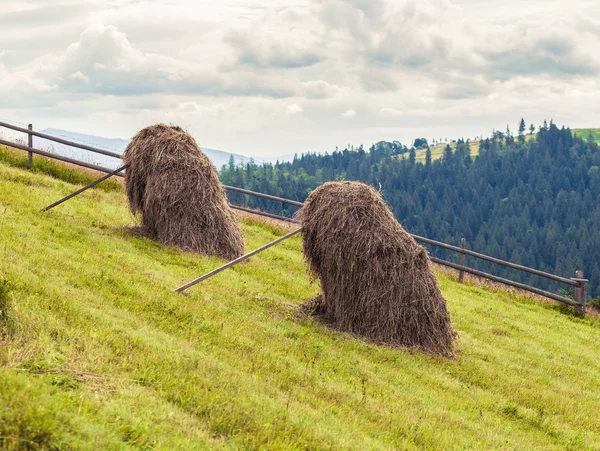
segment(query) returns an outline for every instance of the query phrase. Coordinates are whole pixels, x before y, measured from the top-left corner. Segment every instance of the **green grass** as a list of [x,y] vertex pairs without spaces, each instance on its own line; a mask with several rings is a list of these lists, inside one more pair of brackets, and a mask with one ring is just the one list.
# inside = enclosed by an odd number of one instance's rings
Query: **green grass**
[[[297,316],[295,306],[318,293],[304,269],[299,238],[295,237],[189,290],[188,297],[171,292],[175,287],[223,263],[219,260],[187,253],[127,234],[123,228],[133,224],[123,193],[116,190],[91,190],[45,214],[39,209],[75,189],[75,184],[0,162],[0,448],[12,449],[358,449],[600,449],[599,391],[600,353],[596,345],[600,329],[599,321],[565,313],[559,308],[503,291],[494,291],[474,285],[461,285],[449,276],[438,274],[458,336],[456,360],[446,360],[409,351],[373,345]],[[249,250],[285,233],[272,226],[246,219],[242,225]]]
[[[442,157],[447,144],[449,144],[453,152],[456,148],[456,142],[449,142],[435,145],[430,147],[431,152],[432,156],[432,162]],[[474,157],[478,155],[479,151],[479,140],[470,141],[471,156]],[[426,149],[416,150],[416,161],[418,162],[425,163],[426,159]],[[403,158],[408,158],[408,153],[402,155]]]
[[[87,170],[72,166],[67,165],[52,159],[34,155],[33,162],[32,172],[44,174],[71,183],[86,185],[92,182],[105,174],[95,171]],[[25,152],[0,145],[0,161],[11,166],[24,169],[28,169],[28,158]],[[103,182],[95,188],[106,191],[121,191],[123,185],[115,178]]]
[[[432,157],[432,161],[442,158],[445,148],[448,143],[453,151],[456,149],[456,144],[457,143],[453,142],[435,145],[430,147]],[[418,162],[425,163],[426,159],[426,149],[416,150],[416,161]],[[479,147],[479,141],[470,142],[471,156],[474,157],[478,155]],[[408,158],[408,154],[404,154],[404,158]]]
[[[456,148],[456,142],[451,142],[447,143],[443,143],[432,146],[430,148],[432,155],[432,162],[442,157],[447,144],[449,144],[453,152]],[[476,138],[470,141],[471,156],[476,157],[479,153],[479,139]],[[416,150],[416,161],[419,162],[425,163],[426,159],[426,149]],[[530,135],[525,135],[525,140],[533,139],[537,135]],[[402,157],[404,158],[408,158],[408,154],[403,154]]]
[[573,133],[579,136],[583,139],[586,140],[590,134],[591,134],[596,143],[600,143],[600,128],[583,128],[581,129],[572,129]]
[[[600,128],[585,128],[581,129],[572,129],[573,133],[581,137],[585,140],[591,133],[594,140],[598,143],[600,143]],[[449,144],[453,151],[456,147],[456,142],[452,142],[448,143],[444,143],[429,147],[432,154],[432,160],[436,160],[442,157],[447,144]],[[478,155],[479,151],[479,139],[475,139],[470,142],[471,156],[474,157]],[[426,149],[416,150],[416,161],[424,163],[426,159]],[[528,140],[535,138],[536,134],[531,135],[529,134],[525,135],[525,139]],[[408,154],[404,154],[402,158],[408,158]]]

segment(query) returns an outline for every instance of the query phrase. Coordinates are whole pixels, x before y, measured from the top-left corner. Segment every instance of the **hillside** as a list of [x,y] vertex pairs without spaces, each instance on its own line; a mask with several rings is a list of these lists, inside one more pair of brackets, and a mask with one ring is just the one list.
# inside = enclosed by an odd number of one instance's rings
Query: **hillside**
[[[430,147],[432,157],[432,161],[442,158],[445,149],[448,144],[451,148],[455,152],[457,145],[456,141],[453,142],[437,144]],[[480,139],[474,139],[469,141],[470,151],[470,156],[475,157],[479,154],[480,146]],[[425,163],[426,159],[426,149],[419,149],[415,151],[416,155],[416,161],[418,162]],[[529,135],[525,135],[525,140],[528,141],[536,138],[536,134]],[[408,154],[403,154],[402,157],[404,158],[408,158]]]
[[[600,128],[579,128],[575,129],[572,129],[573,134],[579,136],[584,140],[586,140],[590,134],[597,143],[600,143]],[[456,149],[456,142],[454,142],[437,144],[430,147],[432,158],[432,160],[436,160],[442,157],[446,146],[449,144],[453,151]],[[471,156],[474,157],[479,154],[479,139],[475,138],[470,141]],[[425,163],[426,157],[426,149],[418,149],[416,152],[416,161],[418,162]],[[536,138],[537,133],[525,135],[526,142]],[[408,154],[403,154],[401,158],[408,158]]]
[[[445,149],[448,144],[451,148],[455,152],[457,143],[455,142],[437,144],[430,147],[431,153],[432,161],[442,158]],[[474,140],[469,142],[470,148],[470,153],[472,157],[478,156],[479,150],[479,140]],[[425,163],[426,159],[426,149],[419,149],[415,151],[416,161],[418,162]],[[409,154],[403,154],[400,158],[408,158]]]
[[590,134],[591,134],[595,142],[600,144],[600,128],[575,128],[577,129],[573,129],[573,133],[579,136],[581,136],[582,139],[587,140]]
[[[84,182],[86,176],[41,165],[33,173],[14,166],[23,160],[5,155],[0,168],[0,449],[221,449],[248,448],[285,449],[600,449],[599,391],[600,353],[596,345],[600,324],[595,318],[580,318],[554,305],[471,284],[459,285],[452,276],[437,274],[458,334],[458,355],[455,361],[370,344],[298,316],[296,306],[319,292],[305,272],[298,237],[286,242],[191,289],[186,297],[170,290],[219,265],[221,261],[167,248],[127,233],[125,227],[134,224],[119,184],[114,183],[84,194],[45,214],[39,209],[74,190],[77,186],[43,174],[49,172]],[[248,249],[253,249],[285,233],[275,227],[249,219],[242,220]]]

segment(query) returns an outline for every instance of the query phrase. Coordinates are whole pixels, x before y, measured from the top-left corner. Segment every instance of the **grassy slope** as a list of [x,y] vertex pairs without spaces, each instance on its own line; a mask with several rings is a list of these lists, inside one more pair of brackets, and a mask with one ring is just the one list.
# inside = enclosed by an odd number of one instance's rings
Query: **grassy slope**
[[[449,143],[445,143],[432,146],[430,148],[432,156],[432,161],[436,160],[442,157],[447,144],[449,144],[453,151],[456,149],[456,142],[451,142]],[[418,162],[425,163],[426,159],[426,149],[416,150],[416,161]],[[479,154],[479,141],[470,142],[471,156],[474,157]],[[404,154],[403,157],[408,159],[408,154]]]
[[591,133],[593,135],[592,136],[597,143],[600,143],[600,128],[584,128],[582,129],[573,129],[573,133],[578,135],[582,137],[582,139],[586,140]]
[[[445,149],[447,144],[449,144],[452,150],[456,150],[456,142],[449,142],[435,145],[430,147],[432,155],[432,160],[436,160],[442,157]],[[478,155],[479,151],[479,140],[470,141],[471,156],[474,157]],[[419,162],[425,163],[426,159],[426,149],[416,150],[416,161]],[[402,158],[408,158],[408,153],[402,155]]]
[[[600,129],[597,128],[589,129],[572,129],[573,133],[579,135],[585,140],[588,136],[591,133],[596,142],[600,143]],[[431,146],[432,160],[438,159],[442,157],[445,148],[448,143]],[[470,142],[471,150],[471,156],[476,156],[479,152],[479,140],[476,139]],[[416,150],[416,161],[424,163],[426,158],[426,150]],[[531,135],[527,134],[524,139],[528,140],[534,138],[536,134]],[[450,145],[453,150],[456,148],[456,143],[451,142]],[[404,157],[408,158],[407,153]]]
[[[432,154],[432,160],[436,160],[442,157],[447,144],[449,144],[453,151],[456,147],[456,142],[451,142],[449,143],[444,143],[433,146],[432,145],[430,149]],[[475,139],[470,142],[471,156],[474,157],[478,155],[479,151],[479,139]],[[416,161],[425,163],[426,158],[426,149],[416,150]],[[525,135],[526,140],[532,139],[535,135]],[[404,154],[404,157],[408,158],[408,154]]]
[[[458,334],[458,356],[455,362],[369,344],[295,315],[294,306],[318,293],[305,273],[297,237],[190,290],[189,296],[175,295],[171,289],[217,266],[221,261],[166,248],[125,233],[122,228],[133,223],[121,192],[108,189],[86,193],[48,213],[40,213],[40,208],[75,189],[72,184],[0,163],[0,282],[0,327],[0,449],[70,448],[81,449],[190,449],[250,447],[307,449],[475,448],[516,449],[600,449],[599,405],[600,353],[595,345],[600,329],[598,322],[562,313],[556,308],[500,291],[459,284],[447,276],[438,275]],[[245,219],[243,226],[249,250],[284,233],[271,226]]]

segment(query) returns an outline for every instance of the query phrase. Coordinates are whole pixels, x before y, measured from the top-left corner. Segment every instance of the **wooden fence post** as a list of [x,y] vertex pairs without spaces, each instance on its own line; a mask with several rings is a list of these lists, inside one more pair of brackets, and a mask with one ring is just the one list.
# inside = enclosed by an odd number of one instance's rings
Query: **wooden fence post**
[[[579,283],[579,285],[575,287],[575,300],[580,306],[581,304],[581,295],[582,293],[581,286]],[[575,273],[575,280],[582,278],[583,278],[583,272],[579,270],[578,269]]]
[[575,291],[575,299],[578,304],[578,308],[582,313],[586,312],[587,285],[587,281],[583,279],[584,276],[583,271],[577,269],[574,280],[578,282],[578,286],[576,286]]
[[582,304],[581,309],[584,314],[587,312],[587,304],[588,284],[588,280],[584,280],[582,283]]
[[[460,269],[459,274],[459,281],[460,283],[464,283],[464,271]],[[460,265],[463,266],[465,265],[465,254],[461,252],[460,257]],[[466,239],[462,237],[461,242],[461,249],[465,250],[466,246]]]
[[[28,152],[28,166],[30,170],[33,166],[33,154],[32,152]],[[33,147],[33,135],[30,133],[28,133],[28,145],[29,147]],[[32,130],[32,124],[29,124],[28,127],[29,130]]]

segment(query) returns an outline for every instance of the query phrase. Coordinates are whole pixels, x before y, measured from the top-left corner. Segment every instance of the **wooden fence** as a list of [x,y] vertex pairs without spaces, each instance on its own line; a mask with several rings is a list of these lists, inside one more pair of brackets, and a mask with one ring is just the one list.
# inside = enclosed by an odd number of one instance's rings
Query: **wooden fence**
[[[575,277],[567,278],[513,263],[467,249],[465,239],[462,239],[460,247],[412,234],[413,238],[420,242],[454,252],[459,254],[459,264],[434,257],[429,257],[433,262],[459,271],[459,282],[463,282],[465,273],[534,293],[541,296],[552,299],[577,308],[582,312],[586,312],[589,281],[583,277],[583,272],[579,270],[575,272]],[[32,124],[24,128],[0,121],[0,126],[23,133],[28,134],[28,145],[0,139],[0,144],[28,152],[29,168],[33,166],[33,155],[35,154],[106,173],[114,172],[114,169],[107,168],[60,155],[33,147],[33,136],[96,153],[120,159],[121,155],[117,153],[70,141],[32,130]],[[471,257],[490,262],[506,267],[545,278],[575,288],[575,293],[574,299],[547,291],[525,284],[496,276],[467,266],[465,257]],[[279,202],[298,207],[305,205],[301,202],[230,186],[224,185],[226,190]],[[297,222],[293,219],[266,212],[253,210],[242,206],[230,205],[235,209],[289,222]],[[117,176],[124,177],[120,172]]]

